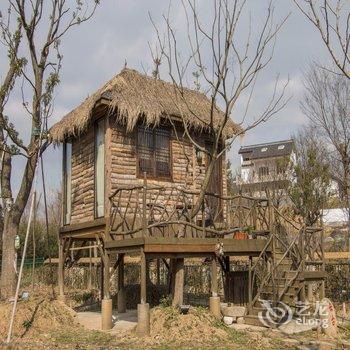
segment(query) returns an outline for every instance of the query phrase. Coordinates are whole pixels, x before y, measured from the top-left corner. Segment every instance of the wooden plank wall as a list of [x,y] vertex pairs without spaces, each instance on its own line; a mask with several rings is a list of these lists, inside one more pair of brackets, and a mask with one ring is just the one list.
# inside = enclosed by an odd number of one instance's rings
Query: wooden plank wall
[[[72,209],[71,224],[75,224],[94,220],[94,132],[92,126],[86,133],[72,141]],[[110,174],[106,179],[106,184],[108,191],[108,196],[113,193],[118,186],[125,185],[129,186],[142,184],[143,179],[137,177],[136,133],[132,132],[126,133],[125,127],[116,124],[112,120],[111,125],[110,163],[111,162]],[[173,164],[172,168],[173,174],[173,182],[165,181],[148,180],[148,184],[155,184],[167,186],[184,186],[190,189],[199,190],[201,187],[205,172],[205,159],[201,165],[197,162],[194,146],[187,140],[178,140],[173,131],[171,144],[171,148]],[[226,163],[223,157],[223,194],[227,195],[226,182]],[[204,146],[204,141],[198,137],[198,142]],[[140,201],[140,198],[132,198],[132,202]],[[106,206],[106,214],[108,215],[108,206]],[[105,145],[107,150],[108,144]]]
[[73,140],[72,145],[72,205],[71,224],[86,222],[94,219],[94,144],[93,127],[88,132]]
[[[163,185],[169,187],[176,187],[180,186],[195,190],[200,190],[204,178],[206,165],[204,158],[202,164],[198,164],[195,152],[195,148],[190,141],[175,135],[174,131],[172,131],[171,149],[172,159],[172,175],[173,181],[160,181],[148,179],[148,184]],[[111,142],[111,161],[112,165],[111,176],[111,193],[115,192],[118,186],[124,186],[141,185],[143,181],[142,177],[137,177],[136,133],[126,133],[125,128],[114,124]],[[226,183],[226,177],[222,182],[223,187],[222,192],[225,196],[227,194]],[[225,157],[223,157],[223,178],[226,174]],[[141,198],[134,197],[129,200],[132,202],[140,202]],[[198,138],[197,142],[204,147],[204,143],[203,138]],[[163,195],[166,197],[166,193]]]

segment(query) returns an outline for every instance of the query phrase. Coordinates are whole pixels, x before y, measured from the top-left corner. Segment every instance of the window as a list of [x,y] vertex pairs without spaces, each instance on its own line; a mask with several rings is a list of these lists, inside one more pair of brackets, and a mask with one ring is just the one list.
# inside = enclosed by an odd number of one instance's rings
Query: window
[[63,170],[64,176],[63,180],[64,192],[64,211],[63,224],[68,225],[71,219],[71,215],[72,199],[71,201],[72,193],[71,181],[72,169],[71,165],[72,155],[72,144],[68,142],[64,143],[63,156]]
[[283,150],[285,147],[285,145],[279,145],[278,148],[278,150]]
[[171,176],[170,138],[170,130],[161,127],[153,128],[148,128],[139,126],[137,139],[138,163],[139,174],[141,177],[144,172],[149,176],[155,178],[170,178]]
[[269,149],[267,147],[263,147],[261,150],[261,152],[265,152]]
[[262,178],[269,175],[269,168],[267,167],[260,167],[258,171],[259,177],[260,178]]
[[105,175],[104,171],[105,165],[105,120],[101,118],[96,122],[95,129],[95,217],[103,217],[104,215],[105,187]]
[[277,174],[280,175],[284,174],[286,172],[286,168],[285,166],[281,164],[277,164]]

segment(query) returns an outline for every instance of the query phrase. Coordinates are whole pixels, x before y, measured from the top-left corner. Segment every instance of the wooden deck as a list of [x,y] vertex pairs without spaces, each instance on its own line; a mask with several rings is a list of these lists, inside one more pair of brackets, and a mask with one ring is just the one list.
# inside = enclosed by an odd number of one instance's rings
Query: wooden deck
[[214,254],[219,252],[224,255],[229,256],[258,256],[264,248],[266,244],[266,240],[258,239],[249,239],[245,240],[229,239],[203,238],[157,238],[146,237],[142,238],[134,238],[119,240],[105,242],[105,247],[107,251],[117,253],[128,253],[139,252],[142,248],[145,254],[151,258],[152,256],[165,258],[176,257],[212,256]]

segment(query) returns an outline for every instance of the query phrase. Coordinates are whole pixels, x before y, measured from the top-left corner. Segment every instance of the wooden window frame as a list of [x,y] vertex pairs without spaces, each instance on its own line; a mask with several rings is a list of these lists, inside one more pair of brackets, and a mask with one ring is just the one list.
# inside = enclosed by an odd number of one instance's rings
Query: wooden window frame
[[[62,219],[62,226],[66,226],[70,225],[71,221],[72,211],[73,205],[72,200],[71,198],[70,218],[68,222],[67,222],[66,218],[67,214],[67,165],[67,144],[71,144],[71,160],[70,158],[71,166],[71,182],[72,180],[72,163],[73,145],[71,140],[65,140],[63,144],[62,171],[63,169],[62,175],[63,179],[62,183],[63,187],[63,192]],[[71,197],[72,195],[72,182],[71,184]]]
[[[156,176],[155,165],[156,163],[154,158],[156,153],[153,150],[153,174],[147,173],[147,179],[163,181],[173,182],[173,167],[172,144],[172,136],[171,127],[161,125],[156,127],[149,127],[149,129],[153,131],[153,143],[155,146],[156,134],[156,130],[161,129],[166,130],[169,134],[169,176]],[[137,125],[135,129],[135,134],[134,136],[136,140],[136,172],[137,178],[144,178],[144,172],[141,171],[140,166],[139,138],[138,136],[139,128],[147,129],[147,127],[142,125]]]
[[106,119],[104,117],[100,117],[93,120],[93,132],[94,154],[94,160],[93,164],[94,174],[94,210],[93,208],[94,214],[94,219],[100,219],[105,217],[106,215],[106,202],[105,204],[106,196],[106,170],[105,172],[106,164],[106,146],[107,148],[106,141],[106,120],[104,126],[105,130],[104,139],[104,170],[103,174],[104,178],[104,211],[103,215],[99,216],[97,213],[97,192],[96,171],[96,157],[97,153],[96,142],[96,138],[97,124],[104,119]]

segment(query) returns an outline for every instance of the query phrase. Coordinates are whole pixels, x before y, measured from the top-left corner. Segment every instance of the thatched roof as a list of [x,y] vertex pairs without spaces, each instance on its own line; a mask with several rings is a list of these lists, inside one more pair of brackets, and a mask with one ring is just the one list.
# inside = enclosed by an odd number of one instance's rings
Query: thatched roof
[[[211,101],[203,94],[193,90],[187,89],[183,89],[183,94],[172,84],[140,73],[134,70],[125,68],[117,75],[68,114],[51,128],[50,133],[51,137],[54,142],[62,142],[66,137],[77,136],[85,131],[89,125],[92,115],[92,111],[97,101],[102,99],[107,100],[112,111],[116,111],[116,114],[119,121],[125,123],[129,132],[133,129],[140,117],[143,117],[147,124],[158,124],[162,118],[177,117],[185,121],[189,128],[196,129],[205,129],[210,119]],[[225,137],[230,137],[239,132],[240,130],[239,126],[229,120],[224,131]],[[219,123],[224,114],[217,108],[215,108],[214,115],[214,122]]]

